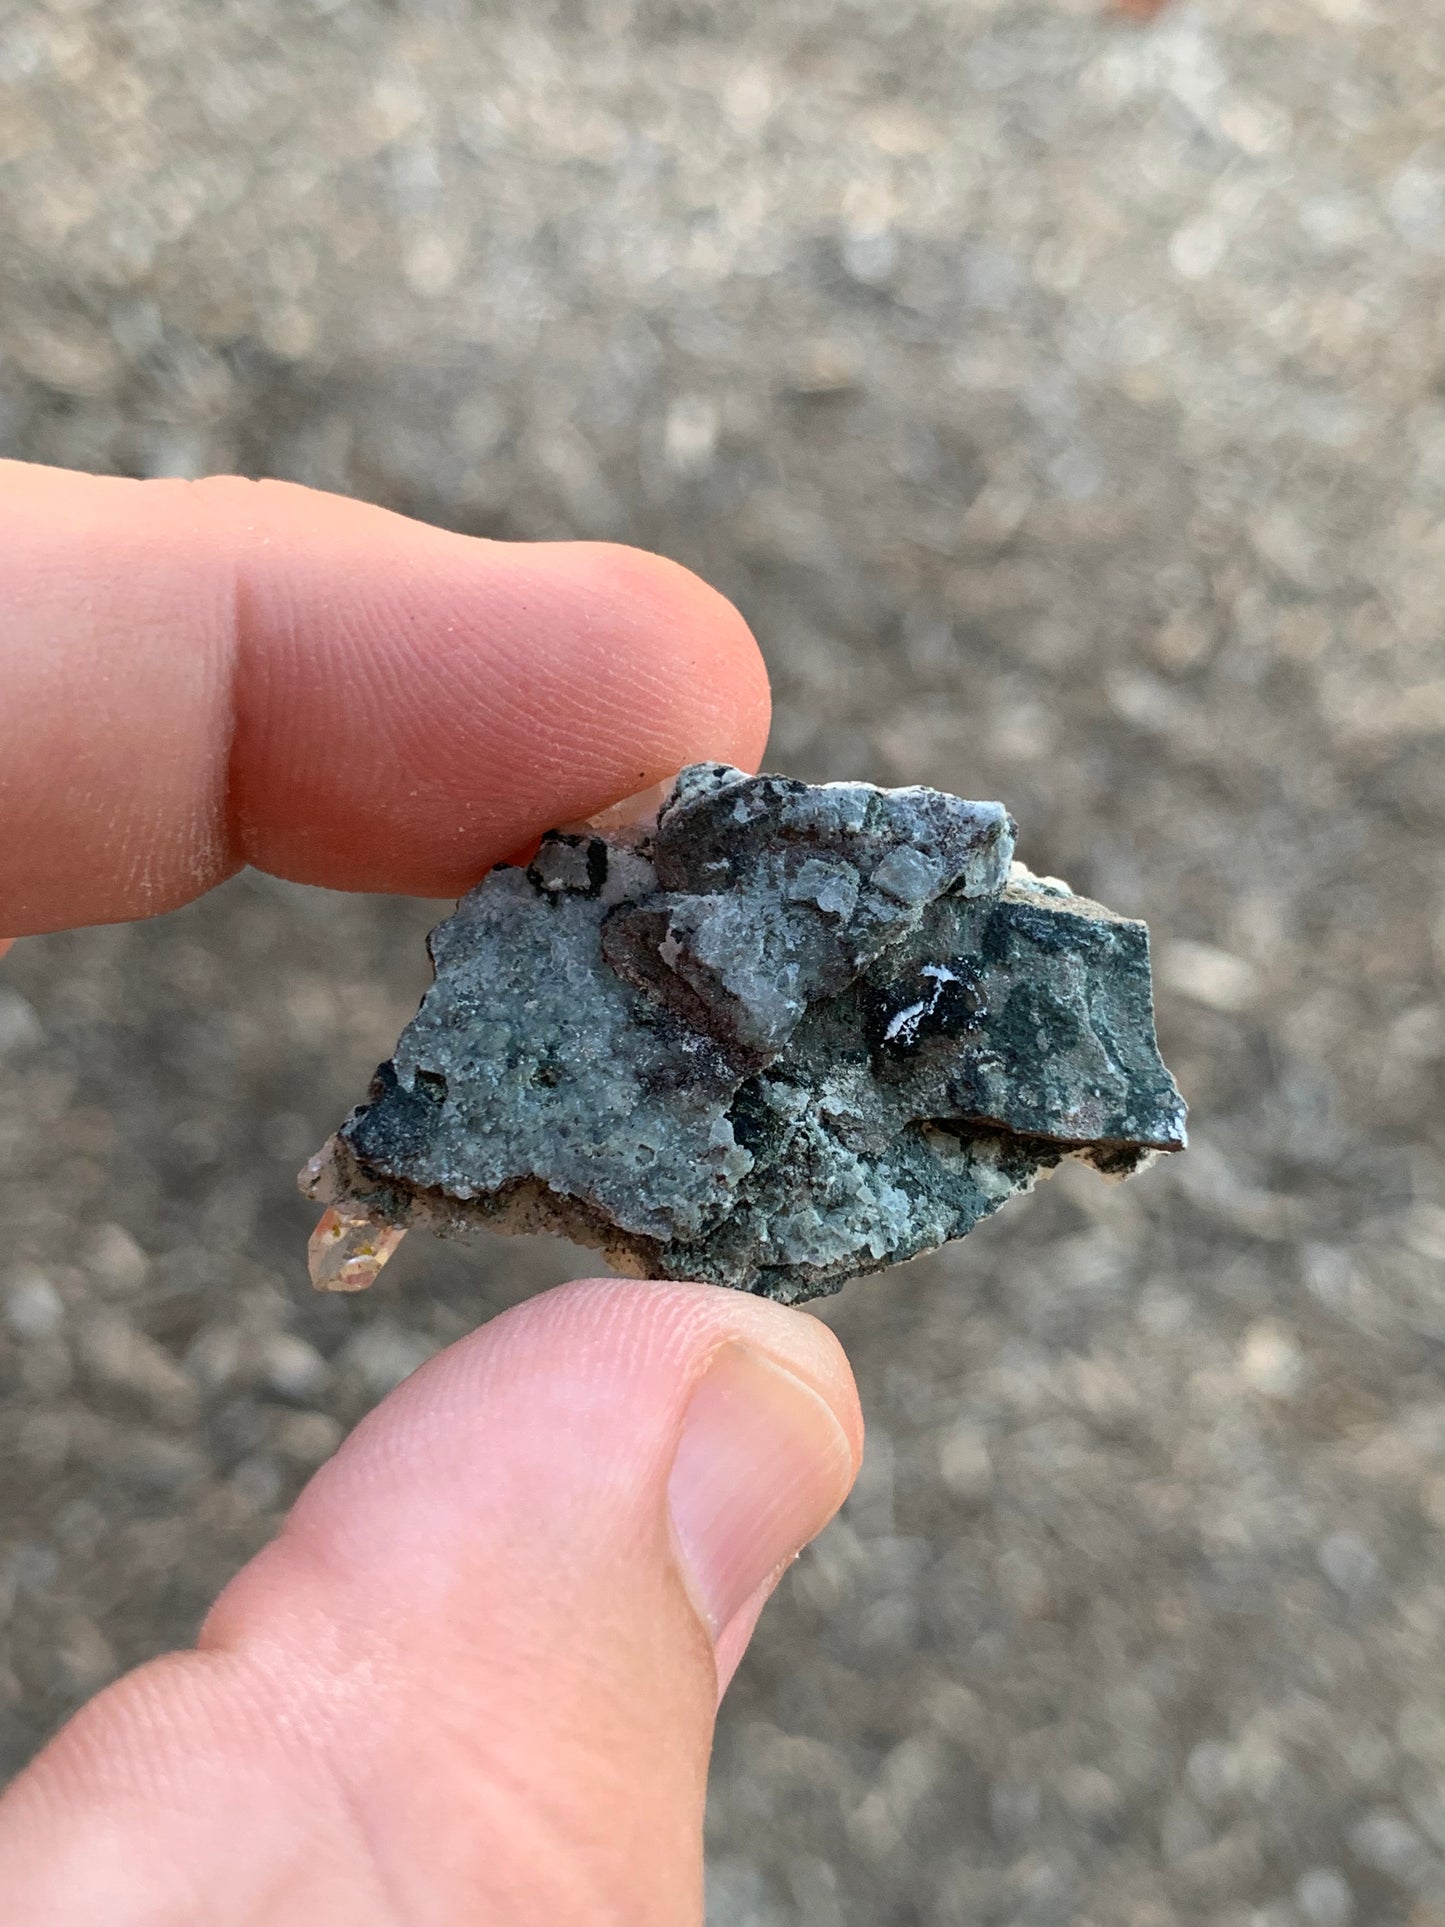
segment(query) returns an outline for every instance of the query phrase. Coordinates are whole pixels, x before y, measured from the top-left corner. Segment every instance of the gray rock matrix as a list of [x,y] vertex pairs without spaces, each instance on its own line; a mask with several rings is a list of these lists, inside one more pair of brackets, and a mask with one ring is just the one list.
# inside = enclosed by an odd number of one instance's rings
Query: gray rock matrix
[[529,868],[497,867],[430,937],[436,979],[369,1093],[335,1138],[323,1188],[394,1224],[560,1231],[641,1276],[703,1279],[795,1303],[959,1237],[1069,1154],[1117,1177],[1184,1143],[1184,1105],[1155,1045],[1147,930],[1013,864],[1014,825],[1001,804],[966,802],[931,789],[803,782],[702,763],[683,771],[654,829],[621,841],[557,830],[546,837]]

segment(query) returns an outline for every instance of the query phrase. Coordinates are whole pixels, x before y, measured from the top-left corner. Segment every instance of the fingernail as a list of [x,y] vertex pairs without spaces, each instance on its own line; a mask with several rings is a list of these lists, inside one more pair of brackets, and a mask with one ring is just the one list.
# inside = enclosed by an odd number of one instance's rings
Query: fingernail
[[695,1606],[715,1638],[752,1595],[821,1529],[845,1497],[853,1472],[852,1453],[842,1426],[823,1397],[794,1373],[749,1345],[734,1341],[719,1352],[692,1395],[669,1481],[669,1505],[682,1573]]

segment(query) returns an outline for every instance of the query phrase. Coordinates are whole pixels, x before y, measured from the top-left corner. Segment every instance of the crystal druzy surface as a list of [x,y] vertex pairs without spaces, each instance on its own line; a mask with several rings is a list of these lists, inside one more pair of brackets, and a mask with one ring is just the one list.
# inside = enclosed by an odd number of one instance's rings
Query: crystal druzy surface
[[796,1302],[960,1236],[1067,1154],[1118,1178],[1185,1142],[1184,1104],[1155,1046],[1147,930],[1012,864],[1014,827],[1004,808],[925,790],[806,784],[705,763],[683,771],[653,830],[614,836],[552,832],[528,868],[497,867],[430,936],[436,979],[367,1096],[302,1179],[353,1226],[550,1230],[601,1249],[620,1268],[643,1276],[702,1279]]

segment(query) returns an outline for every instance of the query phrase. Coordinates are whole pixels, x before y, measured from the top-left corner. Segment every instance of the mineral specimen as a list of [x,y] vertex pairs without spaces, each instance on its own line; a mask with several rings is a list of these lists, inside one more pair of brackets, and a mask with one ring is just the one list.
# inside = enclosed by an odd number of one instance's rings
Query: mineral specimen
[[346,1289],[369,1282],[406,1225],[555,1232],[601,1249],[618,1268],[643,1276],[708,1280],[794,1303],[958,1237],[1066,1155],[1120,1178],[1185,1142],[1184,1105],[1156,1050],[1146,929],[1013,864],[1014,825],[1003,808],[925,789],[806,783],[706,763],[683,770],[653,829],[548,834],[528,868],[496,867],[429,939],[436,979],[367,1096],[301,1177],[308,1194],[331,1205],[311,1244],[315,1282]]

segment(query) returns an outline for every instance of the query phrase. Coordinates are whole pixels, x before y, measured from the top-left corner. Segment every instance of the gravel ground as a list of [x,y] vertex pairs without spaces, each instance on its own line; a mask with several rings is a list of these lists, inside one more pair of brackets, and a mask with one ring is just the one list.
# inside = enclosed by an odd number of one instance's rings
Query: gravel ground
[[[1209,0],[1130,20],[1085,0],[582,0],[517,8],[478,0],[0,0],[0,448],[49,462],[135,473],[270,472],[363,495],[468,531],[616,537],[672,553],[736,597],[765,644],[780,696],[771,764],[808,776],[927,781],[1011,804],[1029,863],[1151,920],[1161,938],[1162,1036],[1195,1110],[1195,1149],[1122,1190],[1074,1170],[944,1255],[852,1288],[824,1312],[856,1359],[872,1431],[861,1490],[785,1584],[724,1711],[711,1819],[713,1927],[1434,1927],[1445,1920],[1445,999],[1445,657],[1439,637],[1445,538],[1445,3],[1418,0],[1404,25],[1380,0]],[[11,1769],[113,1672],[177,1640],[351,1423],[420,1359],[510,1300],[588,1266],[565,1246],[506,1242],[471,1255],[411,1241],[368,1301],[311,1298],[292,1176],[387,1048],[426,976],[419,938],[438,906],[340,899],[246,878],[158,926],[92,931],[22,945],[0,984],[0,1519],[0,1762]]]

